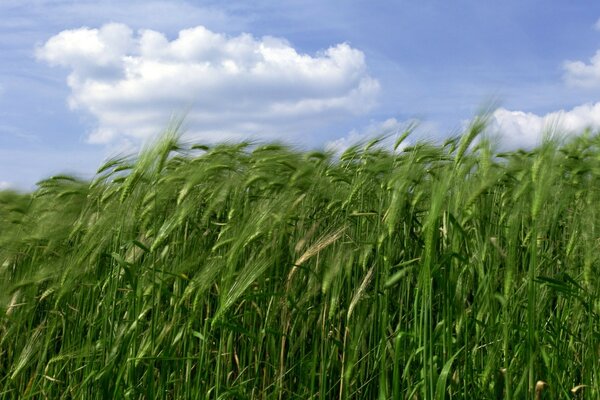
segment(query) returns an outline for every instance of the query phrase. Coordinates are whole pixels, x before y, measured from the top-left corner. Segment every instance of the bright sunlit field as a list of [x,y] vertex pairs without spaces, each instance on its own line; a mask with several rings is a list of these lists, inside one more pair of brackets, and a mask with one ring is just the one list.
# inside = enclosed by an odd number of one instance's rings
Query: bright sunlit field
[[401,135],[396,151],[373,142],[349,148],[340,156],[324,152],[303,152],[278,144],[185,145],[174,130],[136,157],[114,159],[101,166],[93,182],[60,175],[40,182],[33,193],[0,192],[0,399],[67,399],[452,399],[599,398],[600,388],[600,136],[587,133],[562,142],[548,140],[533,150],[498,153],[481,135],[485,121],[478,118],[463,135],[440,144],[420,142],[403,147]]

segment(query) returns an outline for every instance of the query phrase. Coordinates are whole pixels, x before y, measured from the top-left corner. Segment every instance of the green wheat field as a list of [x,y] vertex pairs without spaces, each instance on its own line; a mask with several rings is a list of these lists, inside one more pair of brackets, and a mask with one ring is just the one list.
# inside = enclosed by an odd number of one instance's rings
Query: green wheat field
[[600,135],[588,132],[562,140],[547,139],[535,149],[500,153],[482,133],[487,121],[481,116],[462,135],[437,143],[404,141],[409,131],[397,138],[395,151],[376,140],[349,148],[341,156],[325,151],[300,151],[282,144],[233,143],[210,146],[184,143],[175,126],[136,156],[111,159],[101,166],[92,182],[59,175],[39,182],[33,193],[0,192],[0,399],[600,399]]

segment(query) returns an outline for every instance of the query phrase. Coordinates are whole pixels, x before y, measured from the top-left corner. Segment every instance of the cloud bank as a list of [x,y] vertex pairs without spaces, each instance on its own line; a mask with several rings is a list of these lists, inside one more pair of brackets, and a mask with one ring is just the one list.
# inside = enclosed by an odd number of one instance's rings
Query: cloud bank
[[[489,128],[500,137],[502,147],[507,148],[530,148],[539,144],[546,133],[556,134],[564,136],[582,133],[585,129],[600,130],[600,102],[589,102],[575,107],[569,110],[559,110],[540,115],[534,113],[521,111],[514,111],[503,108],[497,109],[492,115]],[[593,93],[600,88],[600,49],[589,60],[589,62],[567,60],[563,64],[563,81],[572,89],[578,90],[583,89],[589,93]],[[600,30],[600,19],[594,27]]]
[[502,146],[509,148],[531,148],[540,143],[545,133],[557,133],[562,135],[577,134],[588,128],[595,130],[600,129],[600,102],[580,105],[569,110],[561,110],[548,113],[544,115],[538,115],[533,113],[520,111],[511,111],[504,108],[497,109],[492,115],[490,129],[500,135]]
[[108,143],[125,138],[147,138],[165,126],[173,113],[187,112],[186,125],[190,132],[205,139],[218,140],[239,136],[295,135],[306,128],[308,120],[324,123],[346,116],[368,112],[375,104],[380,88],[378,81],[368,74],[364,53],[343,42],[314,55],[301,54],[284,39],[271,37],[256,38],[248,33],[233,37],[213,32],[202,26],[180,31],[177,37],[171,40],[161,33],[153,30],[142,30],[135,32],[126,25],[111,23],[98,29],[84,28],[61,31],[36,50],[37,57],[53,66],[67,67],[70,71],[67,82],[71,92],[68,102],[71,109],[89,112],[99,123],[88,139],[93,143]]

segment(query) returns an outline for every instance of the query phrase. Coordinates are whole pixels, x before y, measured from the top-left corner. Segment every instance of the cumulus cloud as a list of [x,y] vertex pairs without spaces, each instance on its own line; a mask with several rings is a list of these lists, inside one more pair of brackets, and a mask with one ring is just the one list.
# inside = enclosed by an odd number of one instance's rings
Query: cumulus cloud
[[[362,130],[352,130],[346,136],[327,142],[325,146],[326,150],[331,151],[337,154],[340,154],[353,145],[364,144],[376,138],[383,138],[382,142],[378,145],[392,150],[398,137],[408,130],[412,130],[417,126],[417,121],[399,121],[395,118],[390,118],[383,121],[373,122]],[[402,149],[408,145],[408,141],[406,140],[399,146],[398,150]]]
[[11,188],[13,186],[8,182],[4,181],[0,181],[0,191],[5,190],[7,190]]
[[540,115],[529,112],[517,111],[511,111],[504,108],[497,109],[492,115],[489,128],[500,136],[502,146],[512,148],[530,148],[539,144],[546,133],[553,133],[565,135],[581,133],[585,129],[590,128],[596,130],[600,129],[600,102],[580,105],[570,110],[561,110]]
[[172,114],[187,111],[187,129],[202,138],[219,140],[237,135],[249,136],[300,133],[299,129],[307,119],[325,122],[342,116],[367,112],[374,106],[380,88],[378,81],[368,74],[364,54],[346,43],[338,44],[314,55],[302,54],[284,39],[271,37],[256,38],[249,34],[229,36],[211,31],[202,26],[180,31],[177,37],[171,40],[161,32],[150,30],[134,31],[126,25],[111,23],[98,29],[84,28],[61,31],[36,50],[37,58],[53,65],[70,69],[67,82],[71,90],[69,107],[88,112],[98,120],[97,129],[88,136],[91,143],[108,143],[118,138],[146,138],[164,127]]
[[598,50],[593,57],[590,58],[589,63],[587,63],[580,61],[565,61],[563,65],[564,71],[564,78],[567,83],[573,86],[585,88],[595,88],[600,87],[600,50]]

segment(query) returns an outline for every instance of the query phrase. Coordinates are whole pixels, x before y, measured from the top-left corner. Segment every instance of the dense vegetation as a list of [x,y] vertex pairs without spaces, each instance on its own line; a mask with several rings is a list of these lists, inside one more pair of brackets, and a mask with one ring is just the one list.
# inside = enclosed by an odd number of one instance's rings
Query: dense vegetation
[[299,152],[282,145],[227,144],[210,147],[183,145],[173,131],[135,158],[116,158],[103,165],[91,183],[60,175],[40,182],[33,193],[0,192],[0,398],[43,398],[378,399],[524,399],[538,395],[547,398],[599,398],[600,388],[600,136],[586,133],[562,143],[549,140],[533,150],[498,154],[487,140],[474,141],[486,123],[479,117],[462,136],[438,145],[421,142],[394,152],[377,146],[377,141],[350,148],[340,158],[325,152]]

